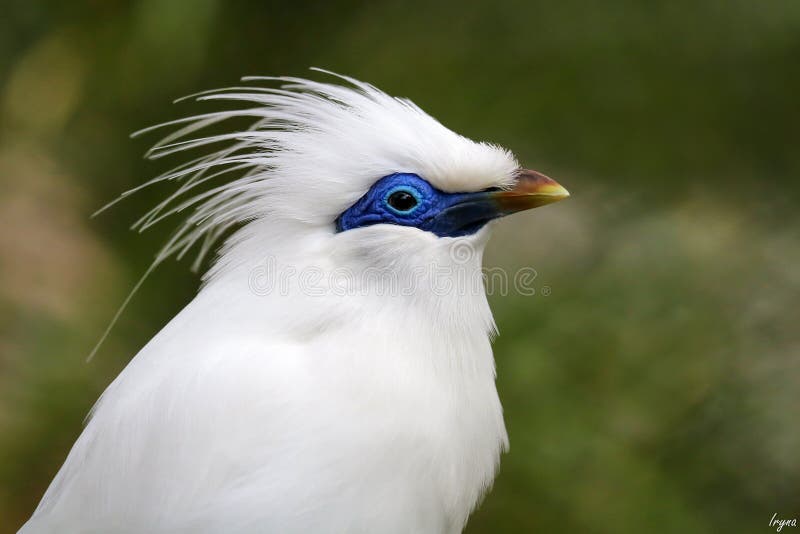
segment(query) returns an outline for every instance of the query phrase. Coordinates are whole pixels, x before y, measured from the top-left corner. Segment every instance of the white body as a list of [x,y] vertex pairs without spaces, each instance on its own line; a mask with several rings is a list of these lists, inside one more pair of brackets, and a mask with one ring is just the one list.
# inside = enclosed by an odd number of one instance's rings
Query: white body
[[[213,237],[232,224],[251,221],[228,241],[199,295],[140,351],[99,400],[84,430],[23,533],[394,533],[439,534],[460,532],[470,513],[491,484],[507,440],[496,388],[490,340],[494,326],[481,283],[436,291],[430,268],[449,269],[475,281],[489,228],[465,238],[443,238],[412,228],[378,225],[335,234],[332,220],[381,176],[396,171],[417,172],[445,191],[477,190],[509,183],[518,164],[508,152],[455,135],[414,106],[359,83],[357,90],[295,80],[306,93],[249,93],[248,99],[266,107],[241,114],[262,116],[261,126],[234,139],[247,153],[235,162],[251,161],[250,173],[227,186],[195,211],[207,218],[187,221],[188,237]],[[287,285],[266,290],[258,277],[269,276],[264,265],[282,275]],[[398,285],[389,291],[366,272],[392,272]],[[342,296],[329,276],[339,268],[347,273],[349,290]],[[206,171],[236,150],[217,152],[202,162]],[[172,241],[165,251],[167,256],[190,241]],[[298,128],[282,128],[290,119]],[[270,130],[270,119],[282,124]]]
[[[331,294],[323,281],[313,286],[327,294],[299,294],[294,286],[287,295],[259,290],[247,274],[265,263],[257,256],[209,285],[136,356],[100,399],[87,426],[24,532],[109,532],[459,533],[476,503],[492,481],[506,437],[494,382],[494,365],[489,341],[490,313],[483,292],[421,297],[419,288],[411,295],[379,296],[367,288],[342,296]],[[318,260],[307,265],[324,267],[335,258],[335,251],[312,249],[326,241],[309,234],[302,246],[294,241],[295,254]],[[406,229],[404,239],[422,240],[439,251],[440,266],[452,261],[450,241]],[[480,255],[456,268],[480,269]],[[362,238],[376,230],[368,227],[343,238]]]

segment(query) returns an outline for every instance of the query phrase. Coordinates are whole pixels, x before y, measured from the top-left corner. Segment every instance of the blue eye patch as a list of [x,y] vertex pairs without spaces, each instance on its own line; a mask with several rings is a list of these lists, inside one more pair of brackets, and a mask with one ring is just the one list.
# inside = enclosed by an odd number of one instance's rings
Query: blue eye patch
[[338,232],[379,224],[389,224],[412,227],[431,232],[441,237],[457,237],[475,233],[489,221],[503,214],[491,199],[489,190],[465,193],[448,193],[437,189],[417,174],[407,173],[396,173],[381,178],[354,204],[340,215],[336,220],[336,228]]

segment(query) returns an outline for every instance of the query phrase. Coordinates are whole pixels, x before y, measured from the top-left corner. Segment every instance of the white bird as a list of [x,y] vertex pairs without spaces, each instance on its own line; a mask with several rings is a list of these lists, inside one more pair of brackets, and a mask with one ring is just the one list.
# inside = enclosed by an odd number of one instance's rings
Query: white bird
[[[196,297],[139,352],[96,402],[85,428],[22,533],[458,533],[493,481],[507,437],[495,384],[495,367],[490,341],[496,330],[480,279],[481,257],[494,218],[565,198],[566,190],[542,174],[521,169],[511,152],[491,144],[474,142],[449,130],[408,100],[393,98],[370,85],[345,77],[342,85],[283,77],[259,78],[266,86],[232,88],[200,94],[199,99],[246,102],[246,109],[220,111],[175,121],[181,128],[154,147],[151,157],[210,146],[216,149],[152,181],[180,182],[177,192],[136,223],[141,230],[182,209],[191,213],[155,260],[156,264],[201,242],[201,258],[228,229],[237,228],[225,242]],[[210,125],[243,116],[255,122],[247,130],[189,138]],[[455,283],[462,278],[480,283]]]

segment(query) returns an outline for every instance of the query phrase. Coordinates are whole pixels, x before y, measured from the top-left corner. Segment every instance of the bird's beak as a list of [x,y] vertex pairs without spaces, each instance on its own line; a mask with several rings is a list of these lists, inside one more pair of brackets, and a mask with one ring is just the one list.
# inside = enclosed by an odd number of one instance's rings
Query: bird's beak
[[568,191],[554,180],[536,171],[523,169],[518,173],[516,185],[511,189],[498,191],[489,193],[489,197],[496,205],[502,216],[541,206],[562,200],[570,196]]
[[516,182],[513,188],[508,190],[493,189],[468,193],[453,194],[448,201],[448,205],[433,217],[427,220],[420,228],[434,232],[438,235],[451,237],[468,235],[478,230],[491,220],[518,212],[552,203],[570,196],[567,190],[549,177],[532,170],[523,169],[518,172]]

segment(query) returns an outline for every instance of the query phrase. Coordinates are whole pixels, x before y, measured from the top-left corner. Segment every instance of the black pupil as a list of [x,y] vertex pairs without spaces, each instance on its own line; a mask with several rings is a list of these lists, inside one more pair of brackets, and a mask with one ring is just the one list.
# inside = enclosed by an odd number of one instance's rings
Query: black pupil
[[408,211],[414,208],[418,203],[416,198],[410,193],[406,191],[396,191],[389,196],[388,201],[390,206],[399,211]]

